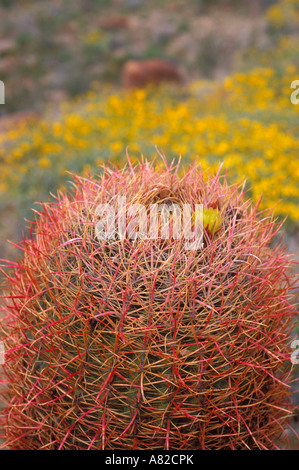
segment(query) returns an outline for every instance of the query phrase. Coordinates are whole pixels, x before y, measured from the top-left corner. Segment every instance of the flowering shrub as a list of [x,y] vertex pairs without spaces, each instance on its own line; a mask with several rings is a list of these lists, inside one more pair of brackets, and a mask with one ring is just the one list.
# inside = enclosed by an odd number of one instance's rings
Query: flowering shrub
[[[139,157],[142,152],[151,157],[156,154],[155,145],[172,157],[182,156],[184,163],[194,159],[200,160],[204,168],[216,168],[220,160],[229,168],[234,179],[247,178],[254,199],[258,199],[263,192],[263,207],[277,205],[275,212],[294,221],[299,217],[296,201],[298,195],[298,166],[296,162],[298,153],[298,106],[291,105],[290,98],[292,81],[299,78],[298,41],[291,26],[299,22],[299,0],[282,0],[268,9],[266,17],[271,30],[284,34],[273,38],[271,45],[263,51],[253,48],[251,57],[247,57],[248,62],[259,63],[261,67],[235,74],[219,85],[208,82],[193,83],[187,92],[170,89],[132,91],[128,93],[118,93],[96,88],[78,101],[64,104],[55,116],[47,116],[40,122],[23,124],[9,132],[0,134],[0,205],[14,199],[19,207],[23,206],[29,207],[33,201],[47,199],[49,191],[53,191],[68,178],[66,170],[77,173],[97,172],[97,166],[106,160],[119,161],[125,157],[125,148],[129,147],[130,154]],[[87,35],[86,44],[92,45],[100,33]]]
[[257,200],[263,192],[263,207],[277,206],[276,213],[295,221],[299,216],[296,200],[299,195],[298,183],[299,173],[297,158],[299,148],[298,117],[299,106],[292,105],[290,101],[290,83],[299,75],[297,67],[288,66],[282,74],[269,67],[253,69],[250,73],[236,74],[226,79],[224,83],[206,86],[206,83],[193,83],[188,91],[166,88],[130,91],[117,93],[95,88],[80,100],[62,105],[59,115],[55,117],[51,115],[40,122],[24,124],[0,136],[0,188],[2,204],[14,198],[21,206],[24,202],[28,208],[33,201],[48,198],[49,191],[55,192],[58,186],[68,179],[67,171],[82,173],[97,172],[102,162],[108,159],[114,162],[124,160],[127,146],[131,156],[137,158],[143,153],[150,158],[156,155],[155,145],[173,158],[181,155],[185,164],[193,160],[200,161],[204,168],[216,168],[221,160],[236,180],[247,178],[247,188],[252,188],[253,198]]
[[268,9],[266,16],[269,24],[270,30],[276,33],[283,32],[288,32],[297,31],[299,24],[299,0],[280,0]]

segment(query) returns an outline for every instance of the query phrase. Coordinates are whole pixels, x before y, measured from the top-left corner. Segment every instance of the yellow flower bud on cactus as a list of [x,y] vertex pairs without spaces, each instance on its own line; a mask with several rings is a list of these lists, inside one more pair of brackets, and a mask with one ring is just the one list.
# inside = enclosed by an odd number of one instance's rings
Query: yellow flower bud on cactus
[[213,236],[215,233],[219,228],[222,222],[222,218],[218,210],[219,209],[207,208],[203,208],[203,227],[210,231]]

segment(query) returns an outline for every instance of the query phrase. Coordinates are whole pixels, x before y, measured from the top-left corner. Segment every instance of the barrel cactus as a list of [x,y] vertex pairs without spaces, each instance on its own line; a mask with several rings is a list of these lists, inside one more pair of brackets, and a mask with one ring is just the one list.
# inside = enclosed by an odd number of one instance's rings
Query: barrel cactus
[[[176,449],[180,450],[243,449],[279,449],[285,442],[292,407],[290,396],[291,367],[290,358],[290,334],[294,312],[291,300],[292,277],[289,273],[289,260],[282,245],[273,242],[280,228],[271,212],[262,211],[246,197],[243,184],[229,185],[225,176],[207,174],[194,165],[182,174],[176,165],[159,166],[144,160],[133,167],[130,162],[123,170],[107,167],[95,178],[74,177],[72,190],[58,193],[54,201],[42,205],[31,225],[30,235],[19,244],[22,254],[17,262],[6,262],[3,308],[7,314],[2,321],[2,339],[6,345],[4,372],[7,384],[3,393],[7,405],[3,415],[5,445],[11,449],[86,449],[113,450]],[[126,230],[134,218],[127,212],[128,206],[145,207],[148,224],[150,206],[157,204],[197,207],[201,203],[201,245],[196,249],[186,248],[184,236],[174,237],[170,229],[168,239],[161,235],[162,223],[159,217],[159,236],[138,236],[139,225],[135,223],[135,238],[119,231],[116,223],[114,236],[98,236],[99,207],[112,207],[116,214],[119,195],[125,198]],[[173,212],[169,211],[169,228],[174,225]],[[190,227],[195,228],[194,218],[191,214]]]

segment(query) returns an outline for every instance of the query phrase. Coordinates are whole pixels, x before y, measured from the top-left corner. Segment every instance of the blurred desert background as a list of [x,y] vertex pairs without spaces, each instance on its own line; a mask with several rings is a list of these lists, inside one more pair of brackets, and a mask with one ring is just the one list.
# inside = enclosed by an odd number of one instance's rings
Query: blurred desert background
[[[97,173],[106,161],[121,165],[125,162],[127,148],[133,162],[143,155],[156,159],[158,148],[169,160],[182,158],[182,167],[195,161],[214,172],[221,161],[232,182],[246,179],[250,197],[257,201],[262,193],[262,208],[274,207],[278,220],[286,219],[283,239],[295,261],[299,262],[299,105],[291,102],[292,82],[299,79],[299,0],[75,0],[29,1],[0,0],[0,80],[5,84],[5,103],[0,105],[0,259],[13,259],[19,255],[15,246],[27,232],[28,220],[34,217],[32,209],[38,210],[38,202],[46,201],[61,188],[69,185],[70,173],[85,175]],[[291,448],[299,448],[297,436],[290,435]],[[298,431],[298,416],[294,416],[293,425]],[[299,403],[298,393],[294,393],[294,403]]]

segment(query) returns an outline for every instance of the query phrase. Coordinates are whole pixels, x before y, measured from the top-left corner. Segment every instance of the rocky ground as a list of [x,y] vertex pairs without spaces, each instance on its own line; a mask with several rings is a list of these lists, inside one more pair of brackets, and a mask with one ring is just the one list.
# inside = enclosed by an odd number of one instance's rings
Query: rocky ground
[[251,47],[256,46],[263,49],[270,41],[262,11],[272,2],[252,0],[229,1],[183,0],[164,1],[121,0],[77,0],[66,2],[62,0],[17,2],[0,0],[0,77],[6,85],[6,105],[0,107],[0,115],[27,109],[41,110],[45,103],[54,102],[87,91],[93,81],[121,86],[121,73],[124,63],[131,59],[165,58],[174,62],[182,68],[187,80],[222,77],[238,66]]

